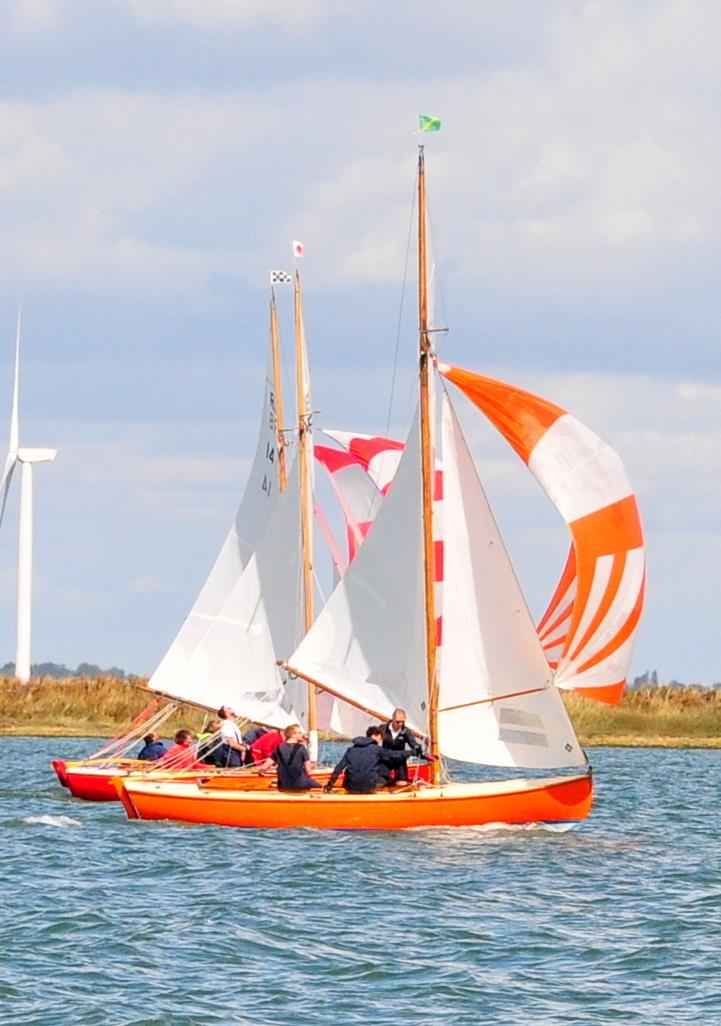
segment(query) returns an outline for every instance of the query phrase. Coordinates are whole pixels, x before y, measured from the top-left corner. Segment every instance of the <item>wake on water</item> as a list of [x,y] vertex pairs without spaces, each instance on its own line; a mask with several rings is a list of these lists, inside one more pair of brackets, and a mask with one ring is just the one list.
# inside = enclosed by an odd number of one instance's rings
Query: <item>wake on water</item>
[[41,825],[64,828],[82,827],[83,823],[69,816],[61,815],[56,816],[52,815],[41,815],[39,816],[29,816],[23,818],[23,822],[29,825]]
[[538,823],[508,824],[501,822],[473,825],[455,826],[424,826],[407,828],[407,832],[435,831],[454,832],[463,832],[487,834],[530,832],[567,833],[577,827],[578,823],[574,821],[554,823]]

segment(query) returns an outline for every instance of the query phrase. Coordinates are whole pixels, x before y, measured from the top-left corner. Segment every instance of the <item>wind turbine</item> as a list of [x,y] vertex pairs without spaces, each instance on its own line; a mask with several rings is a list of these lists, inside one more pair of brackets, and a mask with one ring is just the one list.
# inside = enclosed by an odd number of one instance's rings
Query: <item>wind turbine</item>
[[8,452],[0,485],[2,492],[2,504],[0,508],[0,526],[3,520],[13,473],[17,464],[21,466],[20,477],[17,591],[17,613],[15,675],[22,683],[30,680],[31,652],[32,551],[33,547],[33,464],[55,460],[58,450],[49,448],[28,448],[19,446],[19,362],[21,315],[18,310],[15,353],[15,365]]

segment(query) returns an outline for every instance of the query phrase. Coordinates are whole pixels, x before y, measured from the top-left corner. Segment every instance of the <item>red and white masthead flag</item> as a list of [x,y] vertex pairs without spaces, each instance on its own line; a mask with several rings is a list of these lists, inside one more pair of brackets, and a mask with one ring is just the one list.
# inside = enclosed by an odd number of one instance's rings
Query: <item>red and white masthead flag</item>
[[293,255],[296,259],[302,257],[304,250],[304,244],[300,241],[294,240],[292,244],[293,248]]

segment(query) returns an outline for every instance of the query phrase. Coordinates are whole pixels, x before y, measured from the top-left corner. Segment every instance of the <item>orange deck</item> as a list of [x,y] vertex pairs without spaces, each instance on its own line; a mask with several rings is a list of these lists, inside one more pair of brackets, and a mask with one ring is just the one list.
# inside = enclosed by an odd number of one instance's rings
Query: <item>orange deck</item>
[[498,823],[512,824],[573,822],[586,818],[592,805],[592,779],[589,773],[577,776],[536,779],[520,779],[486,783],[454,783],[438,787],[424,787],[382,792],[371,795],[350,795],[337,790],[331,794],[316,792],[293,795],[272,791],[223,791],[197,783],[153,782],[136,778],[116,778],[115,785],[130,818],[165,819],[248,828],[401,829],[424,827],[459,827]]

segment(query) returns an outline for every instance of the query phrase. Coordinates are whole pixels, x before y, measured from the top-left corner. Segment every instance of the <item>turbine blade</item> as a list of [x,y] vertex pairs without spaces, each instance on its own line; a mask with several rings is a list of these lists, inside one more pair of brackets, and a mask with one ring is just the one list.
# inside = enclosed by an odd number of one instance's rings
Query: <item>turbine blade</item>
[[9,445],[9,455],[15,453],[19,445],[19,368],[20,346],[21,324],[21,308],[18,308],[16,335],[14,376],[12,402],[11,411]]
[[0,488],[2,491],[2,498],[0,508],[0,527],[2,526],[11,482],[13,474],[17,462],[16,458],[11,460],[10,454],[9,454],[2,480],[0,483]]

